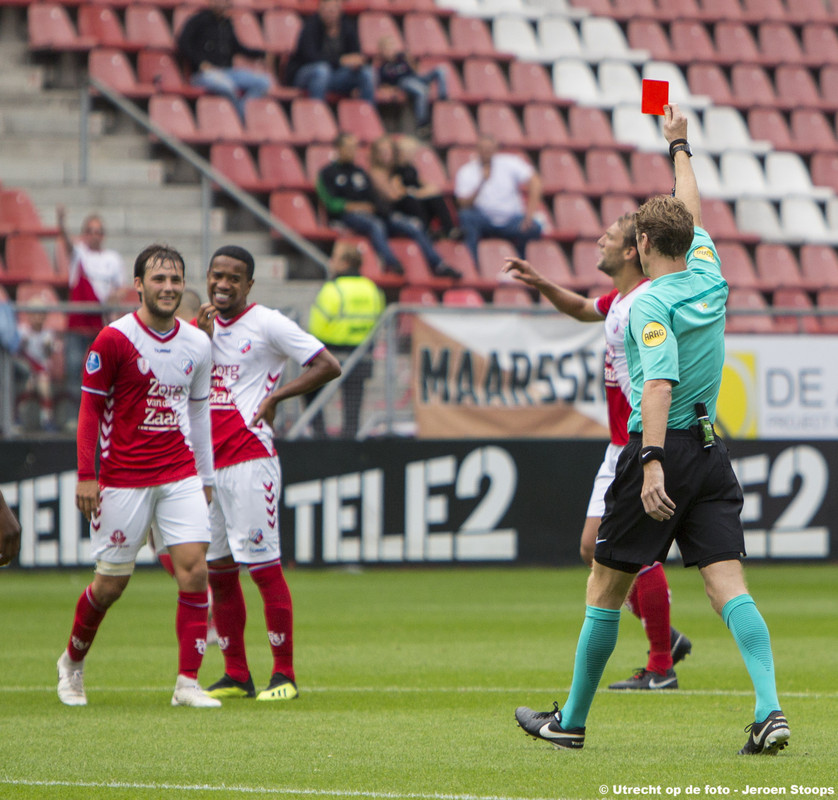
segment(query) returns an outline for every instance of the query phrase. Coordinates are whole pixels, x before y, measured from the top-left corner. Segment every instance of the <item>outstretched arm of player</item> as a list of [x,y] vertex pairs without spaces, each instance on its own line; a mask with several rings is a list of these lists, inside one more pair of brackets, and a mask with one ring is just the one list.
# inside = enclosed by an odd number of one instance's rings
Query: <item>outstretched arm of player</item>
[[[690,156],[684,150],[680,150],[675,153],[673,158],[675,178],[675,197],[684,203],[692,215],[695,226],[701,227],[701,211],[700,196],[696,178],[691,162]],[[664,136],[670,145],[677,140],[687,140],[687,119],[676,103],[664,106],[665,117],[663,127]]]
[[21,528],[18,521],[8,506],[1,491],[0,494],[0,567],[8,565],[17,555],[20,549]]
[[277,405],[284,400],[311,392],[341,375],[340,362],[324,347],[309,363],[299,376],[286,384],[280,386],[264,399],[258,408],[249,426],[253,427],[263,420],[272,426]]
[[537,289],[540,293],[560,311],[581,321],[587,322],[602,321],[604,317],[597,311],[595,301],[559,286],[541,275],[529,262],[519,258],[509,257],[501,270],[520,282]]
[[78,480],[76,492],[76,505],[88,520],[99,509],[100,495],[95,469],[95,457],[101,417],[105,406],[105,396],[97,392],[82,391],[77,432],[77,452]]

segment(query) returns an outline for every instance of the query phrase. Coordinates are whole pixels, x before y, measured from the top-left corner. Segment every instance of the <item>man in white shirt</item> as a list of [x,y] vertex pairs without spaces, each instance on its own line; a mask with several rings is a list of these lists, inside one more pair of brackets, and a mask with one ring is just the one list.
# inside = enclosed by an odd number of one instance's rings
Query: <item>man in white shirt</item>
[[[492,136],[481,133],[477,146],[477,157],[458,169],[455,180],[455,193],[459,208],[459,220],[465,241],[478,267],[478,244],[481,238],[500,238],[510,240],[516,247],[519,257],[524,258],[527,242],[540,238],[542,231],[541,225],[535,217],[541,198],[541,180],[531,165],[521,157],[510,153],[498,153],[498,144]],[[526,196],[526,203],[522,197],[523,192]]]

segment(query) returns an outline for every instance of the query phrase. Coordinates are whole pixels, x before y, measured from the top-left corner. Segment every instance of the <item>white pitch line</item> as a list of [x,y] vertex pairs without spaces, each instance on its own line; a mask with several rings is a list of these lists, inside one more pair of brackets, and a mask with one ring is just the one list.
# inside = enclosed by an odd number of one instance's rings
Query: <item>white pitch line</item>
[[[302,688],[303,693],[321,694],[328,693],[378,693],[401,694],[530,694],[534,693],[555,694],[563,694],[570,691],[570,687],[437,687],[406,687],[398,686],[384,687],[374,686],[352,687],[304,686]],[[679,689],[656,693],[645,691],[641,692],[630,690],[610,691],[603,687],[597,692],[622,695],[641,693],[645,696],[724,696],[737,697],[753,695],[753,689],[733,690],[703,689]],[[162,693],[171,691],[171,686],[119,687],[92,686],[88,685],[85,689],[106,693]],[[47,692],[51,693],[55,692],[55,685],[40,686],[0,686],[0,695],[7,693]],[[805,699],[838,699],[838,692],[789,692],[783,691],[781,696]]]
[[193,785],[185,784],[115,782],[59,781],[17,779],[0,776],[0,785],[80,788],[148,790],[170,792],[223,792],[229,794],[280,795],[301,795],[309,797],[342,797],[369,798],[373,800],[397,800],[402,797],[411,800],[557,800],[557,798],[534,798],[488,795],[435,793],[359,791],[355,790],[305,789],[285,787],[259,787],[199,784]]

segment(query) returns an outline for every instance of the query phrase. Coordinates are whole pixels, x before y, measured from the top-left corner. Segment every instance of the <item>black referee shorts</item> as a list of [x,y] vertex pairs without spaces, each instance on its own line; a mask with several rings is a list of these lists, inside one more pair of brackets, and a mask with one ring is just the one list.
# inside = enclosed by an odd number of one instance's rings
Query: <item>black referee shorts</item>
[[673,516],[667,521],[656,521],[644,512],[640,496],[643,482],[643,468],[638,459],[643,437],[632,433],[617,462],[615,477],[605,496],[605,510],[596,539],[595,560],[604,565],[627,572],[637,572],[641,566],[665,560],[673,540],[678,543],[685,566],[706,566],[717,561],[735,559],[745,555],[744,536],[740,515],[743,504],[742,490],[731,466],[728,451],[723,441],[716,436],[716,446],[704,449],[697,427],[686,430],[667,430],[664,451],[665,490],[676,506]]

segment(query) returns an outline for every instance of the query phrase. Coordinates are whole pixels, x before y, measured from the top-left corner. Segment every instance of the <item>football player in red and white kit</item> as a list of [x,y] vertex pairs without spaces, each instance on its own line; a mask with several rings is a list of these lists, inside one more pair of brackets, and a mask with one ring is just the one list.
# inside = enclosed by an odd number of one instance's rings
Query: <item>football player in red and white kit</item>
[[[78,480],[75,503],[91,523],[92,554],[96,562],[95,578],[78,599],[69,644],[58,660],[58,696],[66,705],[87,705],[83,676],[84,661],[107,610],[121,596],[133,572],[136,556],[153,521],[172,559],[178,586],[176,631],[179,647],[178,675],[171,705],[216,707],[222,704],[202,691],[196,679],[206,645],[208,600],[206,551],[210,538],[208,510],[214,479],[209,410],[211,347],[205,335],[174,317],[184,289],[184,262],[177,250],[153,244],[140,253],[134,265],[134,285],[141,297],[140,309],[111,323],[97,335],[85,363],[77,436]],[[99,447],[99,475],[94,471],[97,440]]]
[[[503,270],[519,281],[535,288],[559,310],[583,322],[605,322],[606,349],[605,382],[611,440],[594,482],[580,543],[580,555],[588,567],[592,564],[597,533],[605,505],[605,494],[614,478],[618,456],[628,440],[627,423],[631,409],[629,401],[629,376],[624,347],[624,336],[632,301],[649,287],[649,281],[643,274],[636,246],[633,215],[620,216],[598,240],[601,255],[597,268],[613,280],[615,289],[593,300],[558,286],[541,275],[525,260],[510,258]],[[691,641],[670,625],[670,592],[662,565],[658,562],[639,571],[627,601],[627,606],[642,621],[650,646],[647,667],[639,669],[630,679],[609,685],[613,689],[676,689],[678,684],[673,666],[691,651]]]
[[[278,511],[281,486],[280,464],[273,443],[273,420],[278,402],[311,392],[341,374],[340,364],[322,343],[278,311],[247,301],[253,284],[254,262],[252,255],[240,246],[223,246],[212,255],[207,274],[208,303],[201,306],[197,321],[200,328],[212,338],[212,388],[210,401],[216,474],[215,491],[210,509],[212,539],[207,556],[213,601],[213,615],[225,664],[225,675],[206,690],[213,697],[253,697],[256,693],[245,652],[244,635],[246,609],[239,576],[240,564],[248,569],[261,594],[273,664],[271,679],[256,700],[291,700],[298,696],[293,660],[293,627],[291,595],[281,566]],[[304,368],[299,376],[280,386],[282,373],[289,358]]]

